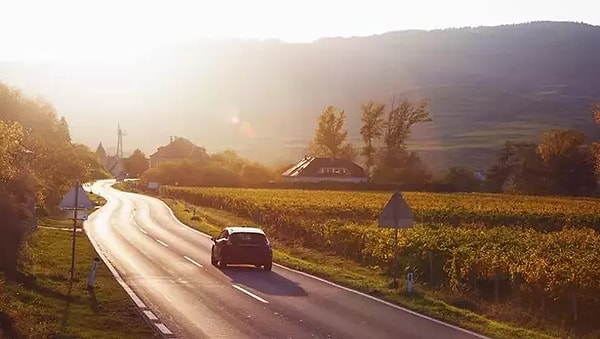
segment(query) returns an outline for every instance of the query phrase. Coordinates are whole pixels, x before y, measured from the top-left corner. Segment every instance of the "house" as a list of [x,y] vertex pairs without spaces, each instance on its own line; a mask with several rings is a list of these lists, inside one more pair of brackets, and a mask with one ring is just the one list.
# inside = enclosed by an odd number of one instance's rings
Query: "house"
[[209,158],[205,148],[197,146],[187,139],[180,137],[170,137],[170,142],[168,145],[159,147],[156,152],[150,155],[150,168],[156,168],[160,163],[172,161],[179,161],[188,159],[193,160],[203,160]]
[[287,182],[308,182],[312,183],[325,182],[368,183],[368,177],[365,173],[364,169],[360,166],[348,159],[318,157],[306,157],[281,174],[282,181]]
[[115,178],[119,181],[124,179],[126,175],[126,170],[122,159],[116,156],[108,156],[101,142],[100,142],[97,148],[96,153],[103,168],[110,172]]

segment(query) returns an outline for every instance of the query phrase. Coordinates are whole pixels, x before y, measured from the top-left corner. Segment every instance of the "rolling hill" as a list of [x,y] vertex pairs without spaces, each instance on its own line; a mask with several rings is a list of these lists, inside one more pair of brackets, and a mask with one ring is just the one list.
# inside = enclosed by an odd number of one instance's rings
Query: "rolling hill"
[[516,25],[423,31],[400,31],[365,37],[319,39],[312,43],[293,44],[276,41],[205,41],[161,50],[132,65],[120,68],[106,67],[100,71],[68,65],[58,66],[22,64],[0,64],[0,80],[41,94],[53,102],[72,127],[74,139],[95,146],[99,140],[108,145],[114,139],[117,121],[127,130],[126,148],[140,147],[148,153],[168,141],[170,135],[184,136],[212,151],[233,147],[245,156],[270,164],[291,161],[302,155],[316,123],[316,117],[326,105],[332,104],[346,110],[349,135],[359,143],[360,104],[371,99],[388,103],[392,96],[429,99],[433,122],[415,128],[410,144],[411,149],[420,152],[434,170],[457,164],[473,167],[487,166],[496,148],[506,140],[537,141],[541,131],[554,128],[577,128],[595,138],[600,134],[591,123],[589,106],[600,97],[600,27],[579,23],[557,22],[537,22]]

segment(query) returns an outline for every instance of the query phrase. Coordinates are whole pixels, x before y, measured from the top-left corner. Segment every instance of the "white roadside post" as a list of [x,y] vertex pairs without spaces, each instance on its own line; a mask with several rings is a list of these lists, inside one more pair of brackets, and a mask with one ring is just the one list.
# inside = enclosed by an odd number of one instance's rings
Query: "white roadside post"
[[88,287],[93,288],[97,270],[100,260],[99,258],[94,258],[90,272],[90,276],[89,274],[87,285],[88,283]]
[[410,295],[412,293],[413,289],[413,273],[411,272],[407,274],[407,291]]
[[392,288],[398,288],[399,263],[398,260],[398,230],[401,228],[412,228],[414,223],[412,211],[400,193],[401,192],[395,191],[384,207],[378,219],[379,227],[384,228],[394,228],[395,231],[394,236],[394,252],[393,277]]

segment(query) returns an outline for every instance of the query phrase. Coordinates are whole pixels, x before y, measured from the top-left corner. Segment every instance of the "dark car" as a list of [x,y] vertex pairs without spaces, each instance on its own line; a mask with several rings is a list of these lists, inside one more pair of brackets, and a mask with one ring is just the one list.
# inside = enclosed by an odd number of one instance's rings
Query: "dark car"
[[229,264],[245,264],[254,265],[258,267],[262,266],[267,271],[272,270],[272,252],[270,243],[262,229],[253,227],[227,227],[216,237],[211,238],[214,242],[211,252],[211,261],[212,265],[224,268]]

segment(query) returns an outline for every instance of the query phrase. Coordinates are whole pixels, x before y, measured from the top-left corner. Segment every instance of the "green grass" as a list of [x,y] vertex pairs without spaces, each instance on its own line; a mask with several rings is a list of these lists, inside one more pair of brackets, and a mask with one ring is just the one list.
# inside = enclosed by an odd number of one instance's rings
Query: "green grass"
[[[35,338],[146,338],[154,336],[152,330],[138,314],[132,301],[123,289],[114,279],[109,269],[100,263],[94,288],[87,289],[87,279],[92,262],[97,255],[84,233],[78,233],[76,239],[76,271],[74,283],[70,284],[71,233],[60,230],[40,228],[30,236],[24,249],[23,265],[20,277],[14,280],[8,280],[0,274],[0,338],[28,337]],[[51,227],[71,227],[71,220],[44,219],[40,224]]]
[[[450,295],[448,291],[426,289],[420,286],[416,286],[413,295],[408,295],[404,292],[406,288],[401,279],[401,285],[399,290],[390,289],[388,285],[390,280],[379,267],[364,267],[352,261],[331,254],[279,242],[275,239],[271,239],[274,245],[274,261],[288,267],[312,274],[343,285],[392,302],[418,312],[486,335],[495,338],[546,338],[551,337],[537,330],[526,329],[519,325],[491,320],[484,316],[468,310],[453,306],[451,303],[460,303],[467,297],[463,295]],[[260,226],[253,222],[236,216],[221,210],[195,206],[168,199],[163,199],[172,209],[177,218],[188,225],[211,235],[216,235],[223,226],[232,225]],[[549,327],[546,332],[553,333],[560,337],[565,334],[559,329]],[[521,312],[517,311],[512,314],[517,320]]]
[[96,203],[97,206],[103,206],[106,202],[106,200],[101,196],[93,193],[87,192],[88,197],[91,201]]

